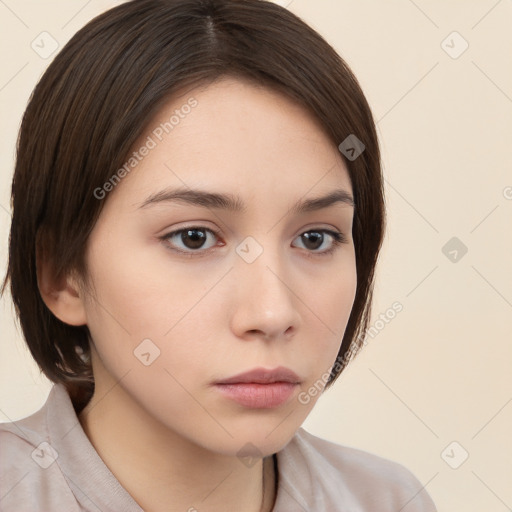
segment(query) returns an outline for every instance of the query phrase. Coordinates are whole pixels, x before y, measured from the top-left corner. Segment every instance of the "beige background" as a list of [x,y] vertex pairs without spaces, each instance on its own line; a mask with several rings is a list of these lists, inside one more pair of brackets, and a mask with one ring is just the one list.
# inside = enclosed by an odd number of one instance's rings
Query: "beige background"
[[[411,469],[428,489],[440,511],[499,512],[512,508],[512,382],[511,373],[512,351],[512,155],[510,151],[512,131],[512,30],[512,2],[505,0],[452,1],[400,0],[285,0],[280,2],[319,31],[344,57],[357,75],[375,114],[382,145],[386,179],[389,226],[379,268],[373,322],[398,300],[404,309],[388,324],[375,323],[378,332],[333,388],[323,396],[304,425],[310,432],[339,443],[358,447],[398,461]],[[0,72],[1,136],[0,221],[2,274],[6,263],[9,216],[9,191],[17,131],[29,94],[53,56],[43,59],[31,47],[31,42],[46,30],[62,46],[87,20],[117,3],[109,0],[47,1],[7,0],[0,2],[2,61]],[[45,401],[51,384],[39,374],[14,323],[10,297],[2,301],[0,376],[0,421],[16,420],[36,411]],[[454,262],[453,247],[441,250],[453,236],[469,250]],[[449,466],[459,465],[466,452],[470,455],[456,470]]]

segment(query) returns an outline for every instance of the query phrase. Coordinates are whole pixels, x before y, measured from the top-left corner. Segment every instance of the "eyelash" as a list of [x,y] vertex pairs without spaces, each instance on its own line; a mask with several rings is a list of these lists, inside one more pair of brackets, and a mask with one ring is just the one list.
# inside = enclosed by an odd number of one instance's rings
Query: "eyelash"
[[[303,232],[300,236],[306,233],[326,233],[333,237],[333,242],[331,248],[322,252],[311,251],[306,249],[308,254],[306,256],[310,258],[318,256],[327,256],[335,252],[342,243],[347,243],[347,240],[343,233],[327,229],[311,229]],[[158,238],[169,245],[169,239],[175,235],[179,234],[188,230],[198,230],[212,233],[218,238],[220,237],[220,233],[215,230],[201,226],[191,226],[170,232]],[[184,251],[180,249],[176,249],[175,247],[169,247],[170,250],[177,252],[187,257],[196,257],[201,256],[213,249],[213,247],[205,250],[198,250]]]

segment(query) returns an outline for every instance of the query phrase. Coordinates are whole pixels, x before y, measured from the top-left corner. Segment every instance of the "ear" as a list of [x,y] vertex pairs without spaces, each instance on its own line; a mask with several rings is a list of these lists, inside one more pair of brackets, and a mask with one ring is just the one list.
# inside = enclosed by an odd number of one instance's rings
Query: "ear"
[[39,250],[36,257],[37,277],[38,287],[43,300],[52,313],[60,320],[67,324],[76,326],[85,325],[87,322],[84,297],[80,289],[78,281],[73,275],[65,276],[59,279],[55,278],[53,270],[47,259],[43,257]]

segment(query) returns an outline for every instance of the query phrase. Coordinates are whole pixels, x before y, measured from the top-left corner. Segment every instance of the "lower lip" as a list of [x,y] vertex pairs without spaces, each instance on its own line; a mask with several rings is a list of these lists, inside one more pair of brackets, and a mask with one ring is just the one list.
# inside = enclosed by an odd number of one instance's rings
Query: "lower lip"
[[283,404],[290,398],[298,384],[286,382],[277,382],[267,384],[251,383],[217,384],[216,387],[223,395],[233,400],[241,405],[249,408],[268,409],[277,407]]

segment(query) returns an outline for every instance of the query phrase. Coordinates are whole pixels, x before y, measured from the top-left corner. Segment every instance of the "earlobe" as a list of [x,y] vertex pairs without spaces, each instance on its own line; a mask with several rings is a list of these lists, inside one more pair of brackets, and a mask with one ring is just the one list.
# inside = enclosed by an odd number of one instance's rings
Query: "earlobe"
[[84,296],[83,295],[78,284],[78,280],[71,275],[64,276],[60,279],[55,279],[50,265],[37,255],[37,278],[39,291],[43,300],[52,313],[60,320],[65,323],[71,325],[78,326],[87,324]]

